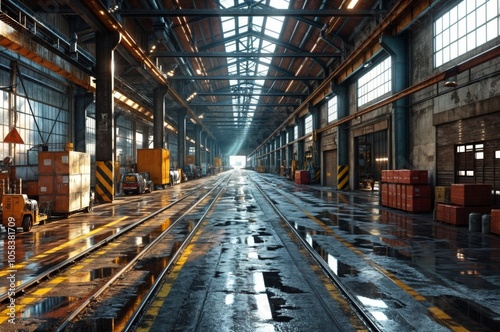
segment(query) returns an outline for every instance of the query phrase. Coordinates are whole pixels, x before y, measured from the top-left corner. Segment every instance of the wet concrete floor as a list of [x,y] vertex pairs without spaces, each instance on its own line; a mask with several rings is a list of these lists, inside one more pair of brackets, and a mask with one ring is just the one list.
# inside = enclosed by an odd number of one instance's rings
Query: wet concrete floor
[[[378,192],[342,192],[320,186],[300,186],[275,175],[248,172],[248,176],[258,181],[307,242],[321,255],[330,268],[385,331],[500,331],[500,236],[470,232],[466,229],[433,221],[432,214],[413,214],[382,208],[378,204]],[[312,296],[311,286],[294,269],[279,229],[271,224],[276,217],[259,202],[258,195],[249,180],[242,176],[239,184],[235,183],[234,193],[228,196],[213,215],[176,280],[171,280],[171,290],[161,309],[142,324],[144,329],[156,330],[161,326],[171,330],[241,331],[266,330],[314,331],[337,330],[329,327],[325,316],[317,317],[313,312],[325,312],[320,302]],[[348,317],[344,316],[343,330],[355,329]],[[338,311],[342,312],[338,304],[328,304]]]
[[290,240],[279,226],[277,217],[262,198],[256,198],[258,192],[246,177],[235,175],[233,182],[218,203],[191,246],[186,251],[186,258],[180,260],[178,275],[169,277],[163,288],[170,289],[164,302],[151,308],[138,331],[148,330],[155,331],[325,331],[339,331],[356,330],[351,326],[360,326],[359,320],[346,314],[342,305],[335,301]]

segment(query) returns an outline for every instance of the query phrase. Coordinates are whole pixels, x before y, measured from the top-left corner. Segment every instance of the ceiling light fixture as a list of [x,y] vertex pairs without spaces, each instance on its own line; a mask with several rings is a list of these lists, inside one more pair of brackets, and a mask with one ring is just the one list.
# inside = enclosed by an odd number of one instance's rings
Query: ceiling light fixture
[[351,0],[351,1],[347,7],[349,9],[353,9],[356,5],[358,1],[359,0]]

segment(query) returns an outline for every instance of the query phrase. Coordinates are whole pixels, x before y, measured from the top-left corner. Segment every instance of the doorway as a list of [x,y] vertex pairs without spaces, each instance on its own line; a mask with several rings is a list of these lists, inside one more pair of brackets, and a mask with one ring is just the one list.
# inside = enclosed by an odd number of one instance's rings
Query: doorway
[[387,132],[386,130],[377,132],[357,137],[355,142],[356,146],[356,172],[355,170],[356,181],[358,189],[375,190],[379,189],[380,174],[383,169],[388,169],[389,160],[388,155]]

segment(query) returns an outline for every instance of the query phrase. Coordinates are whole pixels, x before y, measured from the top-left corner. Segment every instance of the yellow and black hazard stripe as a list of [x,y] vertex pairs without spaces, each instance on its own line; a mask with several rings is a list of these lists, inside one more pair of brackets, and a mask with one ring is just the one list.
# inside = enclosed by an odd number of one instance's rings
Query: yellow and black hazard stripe
[[349,166],[347,165],[339,165],[338,168],[338,174],[337,172],[338,183],[337,188],[340,189],[348,189],[349,183]]
[[101,202],[108,203],[113,201],[114,197],[114,187],[113,183],[114,175],[114,167],[112,161],[96,161],[95,165],[96,169],[96,191],[97,199]]
[[316,168],[315,170],[314,177],[314,183],[316,184],[320,184],[321,178],[320,180],[321,174],[321,170],[320,168]]

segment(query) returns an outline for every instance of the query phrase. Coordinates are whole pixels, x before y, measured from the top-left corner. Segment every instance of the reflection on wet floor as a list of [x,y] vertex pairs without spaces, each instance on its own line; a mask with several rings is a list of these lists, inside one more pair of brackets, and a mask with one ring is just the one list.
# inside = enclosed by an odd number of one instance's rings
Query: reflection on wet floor
[[[340,249],[327,240],[327,231],[317,231],[318,222],[322,223],[322,227],[327,227],[365,255],[372,255],[391,265],[391,270],[406,281],[426,294],[426,298],[446,313],[453,315],[453,319],[474,331],[500,331],[500,312],[491,309],[500,307],[499,288],[500,262],[500,236],[469,231],[464,227],[457,227],[433,221],[432,214],[414,214],[378,207],[378,193],[346,193],[302,186],[294,190],[289,188],[293,186],[288,183],[283,184],[273,176],[264,175],[272,184],[272,188],[280,188],[284,192],[300,198],[301,208],[307,211],[317,219],[316,225],[301,217],[292,223],[300,235],[308,242],[339,277],[358,277],[361,271],[350,264]],[[375,308],[380,295],[359,298]],[[425,277],[415,278],[412,274],[402,272],[414,268]],[[379,312],[375,310],[372,315],[386,315],[385,311]],[[391,306],[397,306],[396,302]]]
[[[35,318],[41,322],[37,327],[36,331],[47,331],[52,330],[54,322],[59,318],[58,314],[58,310],[62,310],[65,312],[61,312],[61,316],[65,317],[67,309],[78,302],[80,298],[74,297],[59,296],[61,297],[49,297],[40,302],[35,305],[28,308],[22,312],[22,318]],[[47,313],[50,313],[51,317],[47,317]]]

